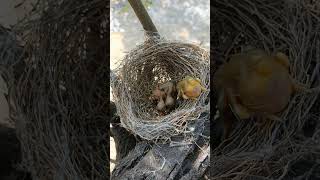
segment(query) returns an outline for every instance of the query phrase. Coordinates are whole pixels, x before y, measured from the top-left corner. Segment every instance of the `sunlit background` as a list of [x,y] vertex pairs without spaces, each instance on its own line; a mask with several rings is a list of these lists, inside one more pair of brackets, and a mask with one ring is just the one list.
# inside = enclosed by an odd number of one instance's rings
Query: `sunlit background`
[[[161,36],[171,40],[176,40],[200,44],[204,47],[209,49],[210,35],[210,0],[142,0],[148,12]],[[110,3],[110,25],[111,37],[110,46],[111,50],[110,55],[110,60],[111,70],[115,69],[125,54],[136,46],[144,41],[144,33],[141,25],[127,0],[111,0]],[[111,137],[110,144],[111,159],[115,160],[116,156],[113,139]],[[110,170],[113,171],[114,165],[112,162]],[[112,96],[110,93],[110,97],[112,101]]]

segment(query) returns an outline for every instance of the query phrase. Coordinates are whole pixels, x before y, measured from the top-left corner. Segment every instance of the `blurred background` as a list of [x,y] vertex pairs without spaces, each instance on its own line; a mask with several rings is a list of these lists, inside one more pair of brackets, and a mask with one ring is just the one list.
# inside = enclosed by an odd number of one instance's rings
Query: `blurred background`
[[[185,42],[200,44],[205,48],[209,49],[210,43],[210,0],[142,0],[142,1],[161,36],[171,40],[177,40]],[[115,69],[119,64],[124,55],[136,46],[144,41],[144,33],[141,25],[127,0],[111,0],[110,3],[110,46],[110,60],[111,70]],[[116,155],[113,138],[110,138],[110,145],[111,159],[116,160]],[[111,163],[110,170],[112,171],[114,167],[114,163]],[[110,93],[110,97],[112,101],[112,96]]]
[[[185,41],[201,44],[205,47],[209,49],[210,35],[210,0],[142,0],[161,36],[169,39]],[[111,0],[110,11],[110,20],[111,40],[110,44],[111,50],[111,69],[115,68],[118,60],[123,56],[125,52],[133,48],[144,40],[144,33],[142,27],[127,0]]]

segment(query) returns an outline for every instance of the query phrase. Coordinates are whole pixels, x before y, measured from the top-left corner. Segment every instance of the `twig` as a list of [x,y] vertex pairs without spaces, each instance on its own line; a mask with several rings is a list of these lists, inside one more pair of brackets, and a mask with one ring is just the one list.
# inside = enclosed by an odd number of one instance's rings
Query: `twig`
[[137,16],[145,31],[154,33],[158,33],[158,31],[152,21],[148,13],[142,3],[141,0],[128,0],[135,13]]

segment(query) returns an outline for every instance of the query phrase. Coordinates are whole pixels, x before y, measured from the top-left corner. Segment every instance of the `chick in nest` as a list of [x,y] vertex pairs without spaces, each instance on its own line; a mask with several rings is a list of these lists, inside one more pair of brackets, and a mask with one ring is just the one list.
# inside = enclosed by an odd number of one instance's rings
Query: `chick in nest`
[[178,98],[182,97],[184,99],[190,99],[194,101],[198,97],[199,97],[201,93],[207,90],[206,88],[201,85],[201,83],[200,79],[191,77],[192,76],[187,76],[177,84]]
[[[258,117],[262,119],[281,120],[277,115],[285,109],[289,102],[291,95],[296,92],[306,90],[306,88],[294,82],[293,78],[290,76],[289,69],[290,66],[288,58],[285,54],[279,52],[273,55],[269,55],[264,50],[255,49],[241,54],[237,54],[231,57],[230,61],[218,69],[214,76],[213,81],[219,93],[218,106],[219,111],[223,113],[227,113],[225,109],[230,108],[235,116],[239,119],[247,119],[251,117]],[[224,138],[227,138],[231,130],[230,129],[232,121],[228,119],[224,119],[225,127]]]
[[156,89],[153,90],[151,96],[150,95],[149,100],[156,101],[157,103],[156,109],[161,112],[162,111],[164,110],[165,106],[165,101],[164,101],[166,94],[163,90],[160,89],[159,85],[157,85]]
[[165,99],[165,105],[168,111],[172,111],[170,110],[174,109],[176,102],[177,97],[177,93],[175,83],[176,82],[170,81],[168,82],[167,82],[159,86],[161,90],[163,90],[164,91],[166,96]]
[[157,101],[157,104],[156,109],[163,115],[165,111],[169,112],[174,109],[176,102],[177,93],[176,92],[175,83],[172,81],[170,81],[163,84],[159,85],[158,84],[155,90],[153,90],[152,94],[149,98],[150,100]]

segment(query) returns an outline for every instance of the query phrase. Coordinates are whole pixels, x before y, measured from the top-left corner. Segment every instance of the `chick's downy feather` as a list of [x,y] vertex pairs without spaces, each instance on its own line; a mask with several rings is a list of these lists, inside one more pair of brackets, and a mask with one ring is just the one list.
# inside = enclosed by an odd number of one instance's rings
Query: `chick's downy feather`
[[[235,55],[230,58],[230,61],[220,67],[213,77],[214,87],[219,96],[218,104],[219,111],[228,115],[228,110],[229,106],[234,115],[240,119],[246,119],[260,113],[267,115],[267,116],[275,114],[284,110],[288,103],[292,94],[298,86],[294,84],[292,77],[290,75],[289,70],[290,64],[287,56],[282,53],[276,53],[275,55],[271,55],[262,50],[256,49]],[[230,121],[225,118],[231,118],[222,114],[225,123],[225,134],[227,135],[230,130]]]
[[200,96],[201,92],[206,91],[206,89],[201,85],[201,81],[197,78],[193,78],[189,76],[187,76],[177,84],[178,96],[183,98],[186,99],[190,99],[194,100],[198,97]]
[[213,80],[219,91],[224,91],[229,88],[229,93],[223,93],[237,99],[239,105],[240,104],[253,112],[262,112],[275,113],[284,109],[288,102],[292,93],[292,80],[289,73],[289,62],[285,54],[279,53],[273,56],[261,50],[253,50],[246,53],[239,54],[232,56],[229,62],[224,65],[217,71]]

